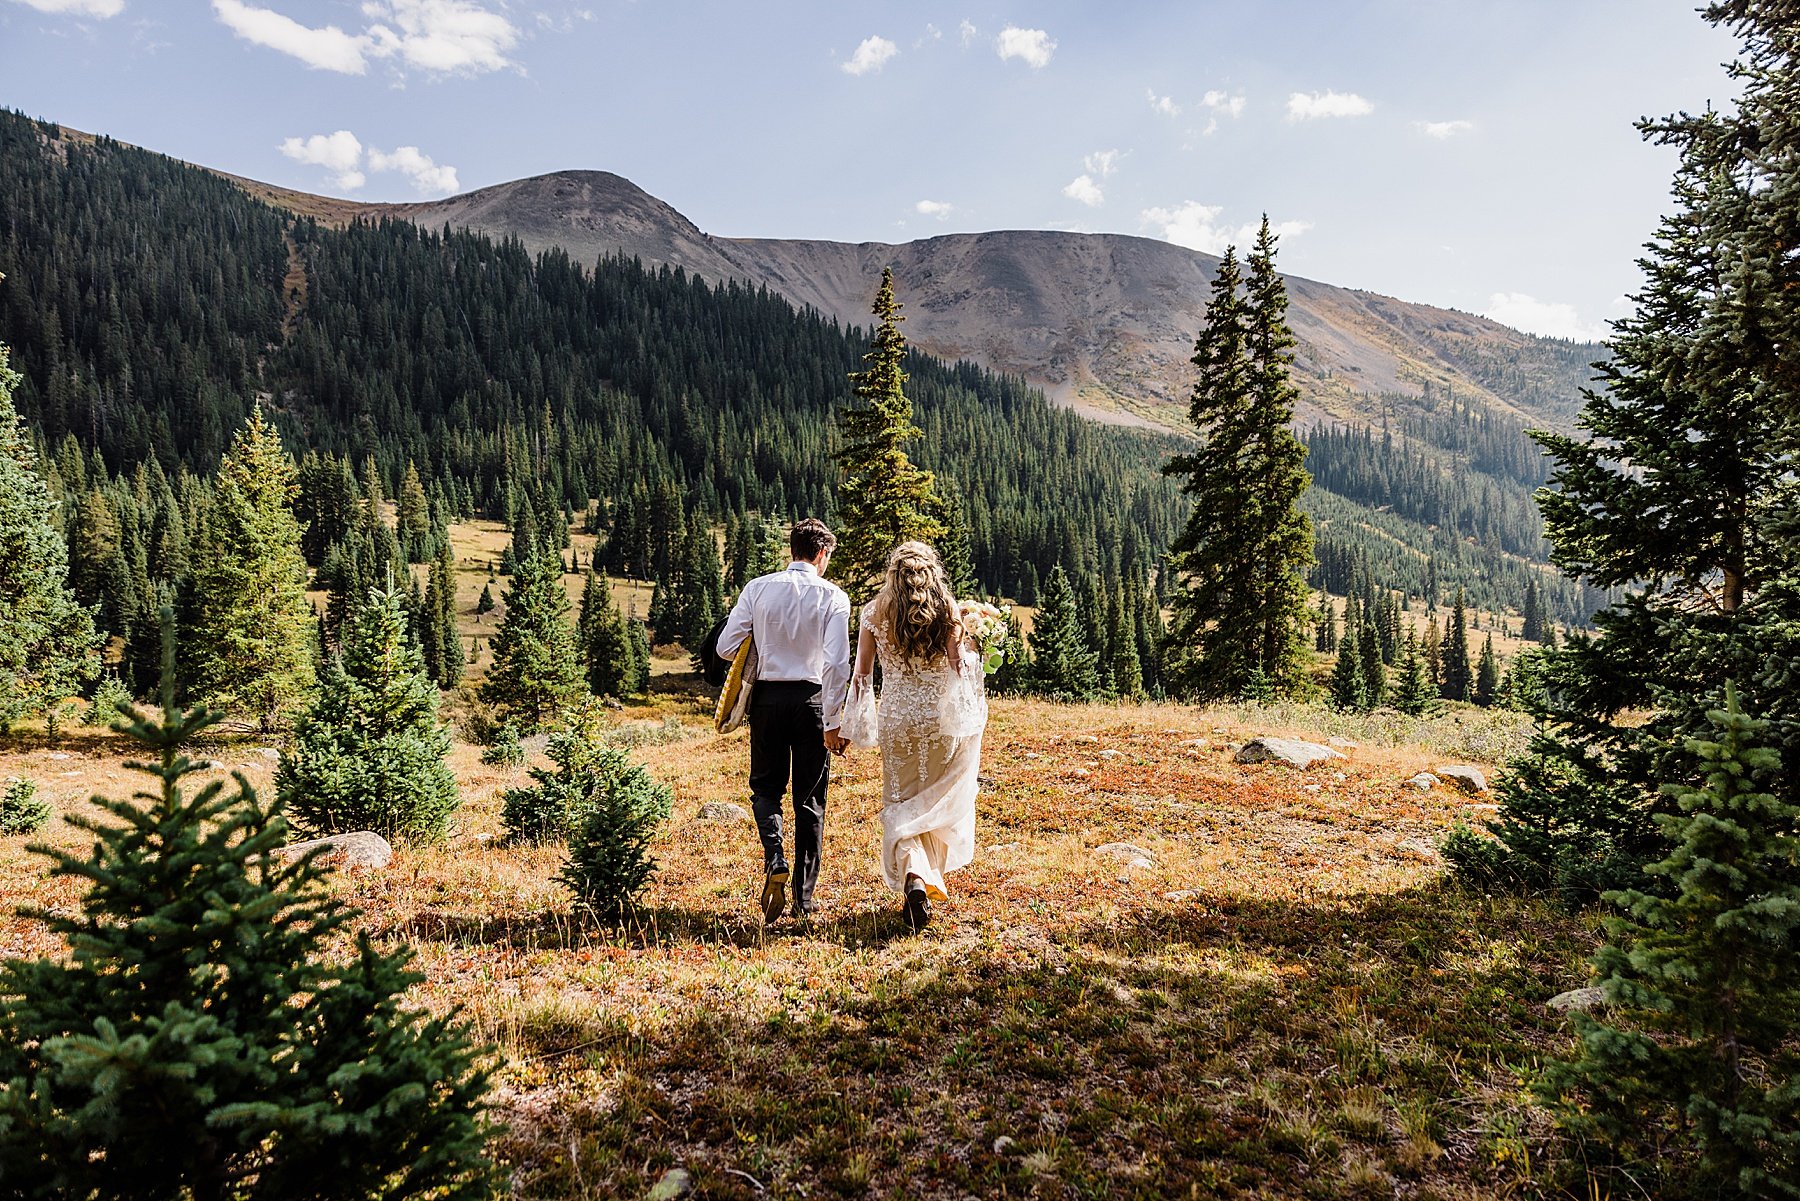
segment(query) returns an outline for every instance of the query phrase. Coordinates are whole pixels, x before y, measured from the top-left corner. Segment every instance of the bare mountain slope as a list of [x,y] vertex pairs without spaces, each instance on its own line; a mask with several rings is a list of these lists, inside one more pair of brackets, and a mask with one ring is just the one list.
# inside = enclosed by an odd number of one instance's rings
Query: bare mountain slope
[[[607,172],[568,171],[502,184],[436,202],[384,205],[332,200],[241,181],[268,201],[328,220],[386,216],[517,237],[534,251],[557,245],[582,262],[615,252],[681,268],[714,281],[733,279],[767,288],[848,324],[864,324],[882,268],[894,266],[910,340],[925,350],[1025,376],[1061,401],[1108,420],[1178,425],[1192,379],[1189,358],[1217,258],[1164,242],[1125,235],[1022,231],[946,235],[900,244],[714,237],[629,181]],[[1298,374],[1304,396],[1298,423],[1367,418],[1405,398],[1449,392],[1521,415],[1533,423],[1563,424],[1572,413],[1598,347],[1536,338],[1479,317],[1289,276],[1292,324],[1300,340]]]

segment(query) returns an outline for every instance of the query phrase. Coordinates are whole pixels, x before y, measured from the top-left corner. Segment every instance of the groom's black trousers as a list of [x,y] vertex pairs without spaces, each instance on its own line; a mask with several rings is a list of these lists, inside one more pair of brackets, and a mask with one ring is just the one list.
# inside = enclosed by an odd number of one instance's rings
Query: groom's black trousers
[[765,870],[785,860],[782,798],[791,781],[794,810],[794,855],[790,865],[796,906],[810,907],[820,865],[830,756],[824,745],[821,691],[819,684],[801,681],[760,681],[754,685],[749,716],[750,740],[750,784],[754,813],[765,856]]

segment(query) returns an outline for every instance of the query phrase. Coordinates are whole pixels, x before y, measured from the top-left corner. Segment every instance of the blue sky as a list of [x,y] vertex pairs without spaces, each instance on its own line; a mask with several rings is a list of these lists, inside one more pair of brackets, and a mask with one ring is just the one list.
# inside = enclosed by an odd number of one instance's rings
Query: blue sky
[[1665,204],[1672,154],[1639,140],[1633,120],[1725,99],[1733,44],[1680,0],[1191,0],[1185,3],[726,3],[702,0],[0,0],[0,104],[233,172],[307,190],[385,201],[437,196],[560,168],[601,168],[625,175],[715,234],[896,242],[953,231],[1030,228],[1125,232],[1216,250],[1265,211],[1284,233],[1280,264],[1291,273],[1495,316],[1524,328],[1566,336],[1598,333],[1639,281],[1634,258]]

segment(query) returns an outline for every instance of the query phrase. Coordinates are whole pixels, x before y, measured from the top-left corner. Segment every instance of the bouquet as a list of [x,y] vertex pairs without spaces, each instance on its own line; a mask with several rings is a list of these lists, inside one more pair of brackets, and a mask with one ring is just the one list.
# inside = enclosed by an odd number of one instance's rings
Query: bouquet
[[968,635],[980,647],[984,674],[992,675],[1002,664],[1011,608],[973,599],[963,599],[958,602],[959,619]]

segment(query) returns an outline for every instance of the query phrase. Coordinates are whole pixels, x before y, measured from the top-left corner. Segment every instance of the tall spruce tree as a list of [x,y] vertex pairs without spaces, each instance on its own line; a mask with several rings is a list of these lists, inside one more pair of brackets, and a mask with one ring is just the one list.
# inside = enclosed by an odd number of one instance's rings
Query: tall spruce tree
[[1360,643],[1360,633],[1355,625],[1347,623],[1338,643],[1337,656],[1330,682],[1330,692],[1334,705],[1341,710],[1355,712],[1370,709],[1372,703],[1363,667],[1365,660]]
[[1171,547],[1171,561],[1183,584],[1174,601],[1168,670],[1171,684],[1182,693],[1201,699],[1241,695],[1255,678],[1281,696],[1304,690],[1309,599],[1303,575],[1313,562],[1311,524],[1296,502],[1311,481],[1302,466],[1306,450],[1289,429],[1297,392],[1289,377],[1294,337],[1286,322],[1286,289],[1274,268],[1275,239],[1265,218],[1244,281],[1233,248],[1228,248],[1215,278],[1192,361],[1200,373],[1190,400],[1190,419],[1201,439],[1197,450],[1172,457],[1164,472],[1187,477],[1182,490],[1194,503],[1187,525]]
[[346,626],[343,650],[326,664],[315,705],[297,721],[293,748],[282,756],[275,780],[276,790],[298,826],[309,833],[328,834],[369,828],[388,837],[430,842],[441,840],[460,801],[455,778],[446,762],[451,736],[438,719],[438,692],[411,637],[398,593],[390,589],[370,593]]
[[1469,701],[1472,695],[1474,678],[1469,649],[1467,619],[1463,593],[1459,588],[1441,648],[1441,675],[1440,694],[1444,699],[1454,701]]
[[561,578],[561,566],[557,556],[539,554],[520,563],[505,595],[506,613],[491,643],[493,661],[480,689],[480,698],[523,731],[537,730],[552,722],[560,711],[580,696],[582,684],[573,631],[569,618],[570,602]]
[[1421,652],[1415,632],[1409,628],[1399,666],[1399,677],[1392,689],[1391,704],[1397,711],[1410,716],[1420,716],[1428,713],[1437,699],[1437,691],[1429,677],[1424,657]]
[[[1800,1050],[1794,1042],[1794,1015],[1800,1012],[1800,875],[1800,808],[1782,799],[1784,767],[1769,724],[1743,713],[1735,688],[1727,682],[1723,707],[1709,711],[1710,733],[1687,740],[1703,771],[1699,783],[1667,786],[1679,809],[1656,817],[1673,850],[1646,870],[1657,886],[1606,894],[1621,913],[1607,922],[1608,938],[1594,962],[1611,1008],[1598,1016],[1576,1015],[1580,1044],[1576,1059],[1551,1065],[1538,1091],[1576,1134],[1599,1137],[1624,1163],[1650,1170],[1673,1190],[1750,1198],[1800,1194]],[[1672,1152],[1665,1136],[1670,1129],[1683,1131],[1698,1154]]]
[[426,616],[423,649],[428,673],[440,689],[452,689],[460,682],[466,664],[457,624],[456,579],[455,559],[447,529],[440,527],[436,541],[437,550],[430,571],[424,606]]
[[1485,636],[1475,676],[1472,698],[1481,707],[1489,707],[1493,704],[1501,682],[1500,669],[1491,633]]
[[127,800],[94,797],[103,817],[69,816],[93,841],[84,856],[44,847],[53,875],[87,884],[78,909],[30,912],[69,945],[69,954],[0,964],[0,1173],[15,1196],[237,1201],[491,1196],[499,1177],[485,1156],[482,1121],[489,1076],[457,1015],[430,1016],[407,997],[422,976],[407,969],[408,951],[380,952],[366,933],[355,934],[353,955],[343,955],[355,911],[328,888],[316,855],[293,861],[277,854],[289,838],[279,803],[265,806],[241,775],[188,796],[182,782],[205,767],[181,751],[218,719],[218,713],[179,707],[167,651],[160,719],[132,711],[121,728],[149,752],[156,789]]
[[838,422],[840,445],[837,457],[841,472],[836,518],[838,542],[831,569],[858,607],[874,593],[889,553],[898,544],[912,539],[935,543],[945,535],[943,498],[937,492],[933,475],[913,464],[904,447],[923,433],[914,422],[912,404],[904,392],[906,343],[899,329],[901,305],[895,299],[892,267],[885,268],[872,311],[879,322],[863,370],[851,376],[856,403],[840,411]]
[[625,617],[615,605],[607,577],[590,569],[581,601],[577,629],[577,639],[590,691],[596,695],[622,698],[642,691],[637,678],[634,641]]
[[307,572],[300,545],[301,530],[292,507],[297,490],[297,468],[259,404],[234,438],[220,465],[207,546],[196,565],[192,600],[179,634],[188,695],[208,705],[254,718],[263,730],[273,729],[314,684],[315,616],[306,596]]
[[1099,684],[1097,650],[1090,645],[1072,586],[1062,566],[1053,568],[1045,585],[1042,603],[1035,616],[1030,638],[1034,691],[1059,699],[1084,702],[1095,697]]
[[12,395],[19,378],[10,368],[8,348],[0,345],[0,730],[25,717],[49,713],[99,672],[99,640],[91,612],[77,603],[69,588],[67,550],[58,519],[57,506],[40,468],[35,446],[13,404]]

